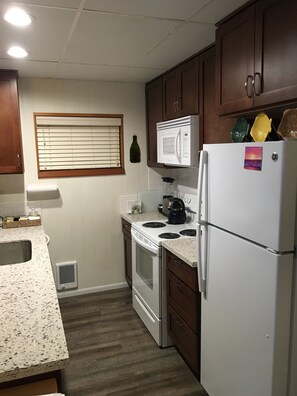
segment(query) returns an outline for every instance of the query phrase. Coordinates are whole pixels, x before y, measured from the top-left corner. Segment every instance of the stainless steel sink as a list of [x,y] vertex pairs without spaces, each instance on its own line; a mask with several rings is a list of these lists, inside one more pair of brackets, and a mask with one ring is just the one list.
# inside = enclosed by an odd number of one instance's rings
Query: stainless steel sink
[[31,260],[32,254],[32,245],[30,240],[20,240],[16,241],[0,243],[0,265],[16,264],[26,262]]

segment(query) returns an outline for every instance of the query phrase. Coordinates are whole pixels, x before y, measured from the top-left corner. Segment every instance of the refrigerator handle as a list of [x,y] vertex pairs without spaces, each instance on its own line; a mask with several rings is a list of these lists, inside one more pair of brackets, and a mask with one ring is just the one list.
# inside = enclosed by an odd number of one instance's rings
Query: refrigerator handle
[[[207,163],[207,151],[201,149],[200,154],[199,164],[198,179],[198,204],[197,219],[198,223],[203,223],[201,216],[202,216],[202,194],[204,182],[205,173],[205,167]],[[204,202],[205,208],[205,214],[207,213],[206,202]],[[205,218],[204,221],[206,220]]]
[[[206,227],[198,223],[198,233],[197,237],[198,247],[198,259],[197,266],[198,286],[199,290],[201,293],[206,292],[206,281],[205,277],[206,259],[206,247],[207,240],[205,235],[203,239],[205,245],[203,247],[202,240],[202,227]],[[203,253],[203,258],[202,255],[202,251]]]

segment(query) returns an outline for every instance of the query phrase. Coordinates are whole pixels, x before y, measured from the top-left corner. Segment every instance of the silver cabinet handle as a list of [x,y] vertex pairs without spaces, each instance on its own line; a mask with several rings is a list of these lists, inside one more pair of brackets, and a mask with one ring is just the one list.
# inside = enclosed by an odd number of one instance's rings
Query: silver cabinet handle
[[[252,95],[253,87],[253,77],[252,75],[248,75],[245,83],[246,95],[250,98],[252,98],[253,94]],[[250,84],[250,82],[252,84],[252,88]]]
[[21,163],[20,154],[17,154],[17,168],[20,169],[21,169]]
[[256,96],[260,96],[262,89],[262,87],[261,74],[258,72],[257,71],[254,75],[253,81],[252,81],[254,93]]

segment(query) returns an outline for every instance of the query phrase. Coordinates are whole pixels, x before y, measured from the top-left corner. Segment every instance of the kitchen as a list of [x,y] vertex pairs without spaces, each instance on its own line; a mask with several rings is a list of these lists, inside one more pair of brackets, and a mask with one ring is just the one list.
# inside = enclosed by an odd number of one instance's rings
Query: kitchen
[[[180,193],[195,193],[197,186],[197,169],[171,170],[147,167],[146,152],[145,100],[143,83],[129,82],[130,76],[124,73],[137,74],[138,69],[127,70],[121,75],[112,78],[119,82],[103,81],[104,77],[98,80],[94,66],[78,65],[62,75],[63,64],[61,67],[60,79],[53,78],[56,64],[46,64],[51,73],[50,78],[39,78],[45,75],[37,71],[29,77],[23,78],[19,67],[10,60],[1,59],[1,69],[19,69],[19,93],[25,167],[25,175],[1,175],[1,207],[13,212],[26,198],[25,191],[27,186],[33,184],[47,184],[47,180],[39,180],[37,176],[33,118],[33,111],[44,112],[55,111],[87,113],[123,113],[125,118],[124,142],[125,162],[125,176],[74,178],[53,179],[59,188],[60,198],[56,200],[47,200],[40,202],[43,225],[51,240],[49,245],[51,260],[53,264],[70,260],[76,260],[78,264],[78,289],[79,293],[100,291],[125,286],[122,237],[119,203],[119,196],[134,194],[140,191],[157,190],[161,188],[161,176],[171,176],[177,179]],[[134,134],[138,135],[138,139],[141,149],[141,162],[137,164],[129,163],[129,149]],[[171,64],[166,64],[155,72],[155,77],[199,50],[195,46],[195,50],[183,49],[179,59],[173,59]],[[44,33],[53,39],[48,45],[46,56],[54,46],[58,45],[60,29],[66,28],[65,20],[58,27],[55,37],[51,29]],[[55,8],[32,7],[34,15],[42,10],[60,21],[59,14]],[[80,67],[83,73],[86,68],[93,70],[90,81],[80,78],[75,78],[75,73]],[[234,4],[233,9],[227,10],[215,22],[232,11],[244,2]],[[34,73],[34,65],[22,60],[22,64]],[[211,40],[203,42],[201,49],[214,41],[214,32]],[[64,10],[66,17],[72,20],[70,11]],[[106,73],[105,77],[108,81],[108,67],[103,67]],[[230,121],[229,132],[236,122]],[[174,57],[172,53],[167,53],[166,58]],[[40,23],[40,20],[36,14],[36,23]],[[86,22],[83,29],[89,29]],[[160,63],[163,57],[158,53]],[[150,81],[149,76],[144,81]]]

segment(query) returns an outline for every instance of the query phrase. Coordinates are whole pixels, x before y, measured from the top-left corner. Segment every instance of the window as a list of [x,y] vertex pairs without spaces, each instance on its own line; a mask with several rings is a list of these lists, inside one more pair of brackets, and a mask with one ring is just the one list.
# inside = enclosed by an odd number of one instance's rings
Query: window
[[113,115],[85,114],[34,113],[35,131],[37,153],[38,169],[38,178],[82,176],[124,174],[123,141],[123,115],[111,114]]

